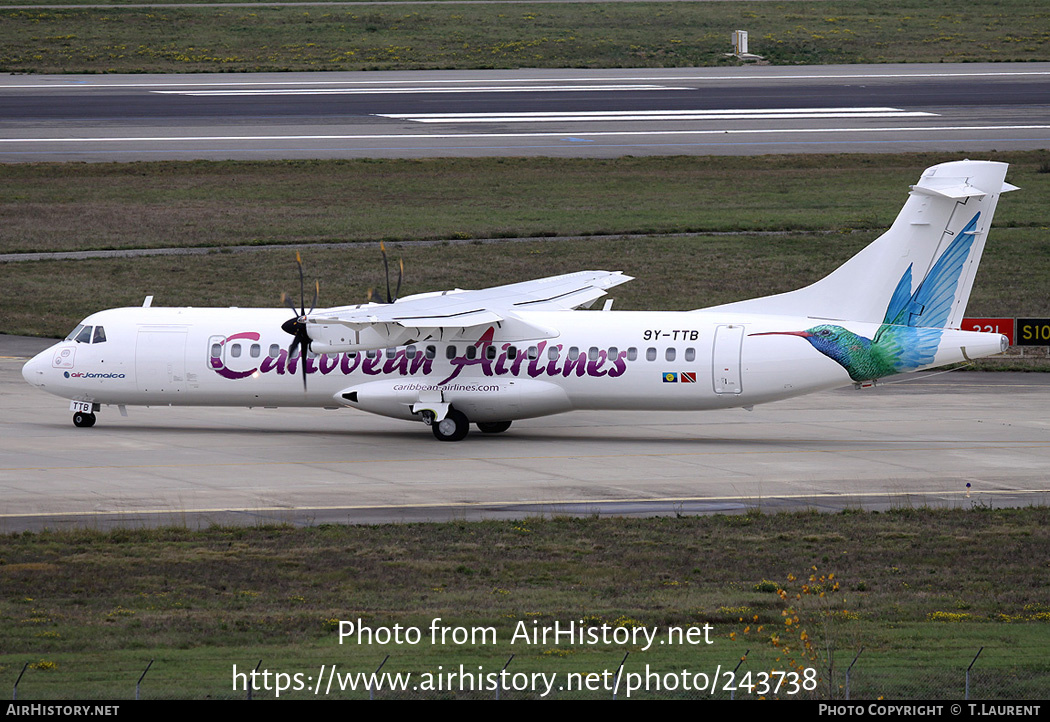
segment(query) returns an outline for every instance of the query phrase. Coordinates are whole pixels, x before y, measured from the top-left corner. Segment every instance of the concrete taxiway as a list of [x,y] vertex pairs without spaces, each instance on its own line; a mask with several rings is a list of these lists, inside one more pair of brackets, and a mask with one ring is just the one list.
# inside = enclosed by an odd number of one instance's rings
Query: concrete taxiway
[[787,509],[889,508],[895,506],[1009,506],[1050,503],[1050,423],[1044,411],[1050,396],[1050,378],[1043,374],[956,372],[860,391],[851,388],[745,410],[696,413],[576,413],[516,423],[505,435],[472,434],[461,443],[438,443],[425,427],[344,410],[189,408],[130,408],[128,418],[105,406],[94,429],[74,429],[66,402],[33,389],[20,377],[21,358],[48,342],[0,339],[0,533],[39,528],[280,523],[355,523],[520,517],[543,514],[682,514]]

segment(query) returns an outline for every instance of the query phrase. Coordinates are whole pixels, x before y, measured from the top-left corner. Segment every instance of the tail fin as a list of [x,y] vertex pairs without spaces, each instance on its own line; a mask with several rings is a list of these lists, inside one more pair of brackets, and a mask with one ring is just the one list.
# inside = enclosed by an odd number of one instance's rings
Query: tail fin
[[[928,168],[909,194],[909,198],[890,229],[838,269],[820,281],[796,291],[723,305],[710,310],[796,316],[827,320],[890,323],[907,311],[908,318],[903,325],[956,328],[960,327],[999,195],[1017,188],[1005,182],[1007,163],[963,160],[941,164]],[[912,279],[918,279],[918,286],[913,290]]]

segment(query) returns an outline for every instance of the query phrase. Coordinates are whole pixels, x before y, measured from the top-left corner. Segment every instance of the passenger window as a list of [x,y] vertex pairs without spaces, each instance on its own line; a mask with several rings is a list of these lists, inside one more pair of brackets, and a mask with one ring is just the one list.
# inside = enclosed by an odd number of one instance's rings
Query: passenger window
[[529,346],[527,352],[528,359],[533,360],[537,359],[539,355],[538,348],[535,346]]
[[268,356],[275,359],[279,356],[280,350],[280,346],[277,344],[271,344],[268,350]]
[[84,326],[78,335],[76,336],[75,341],[79,343],[85,343],[89,344],[91,342],[92,328],[91,326]]
[[647,361],[655,361],[657,357],[657,350],[652,347],[646,349],[646,357]]
[[261,346],[258,344],[252,344],[250,348],[250,354],[252,358],[258,358],[261,353]]
[[449,345],[446,349],[446,358],[450,360],[456,358],[457,354],[456,345]]
[[685,359],[687,362],[691,362],[695,360],[695,349],[692,347],[688,347],[685,351]]
[[568,357],[570,361],[575,361],[579,356],[579,351],[578,347],[573,346],[569,348]]
[[497,351],[494,345],[487,343],[485,353],[487,359],[491,360],[495,359],[497,355]]
[[95,327],[92,343],[104,343],[106,340],[106,335],[104,329],[104,327],[100,325]]
[[211,358],[215,358],[216,359],[221,357],[222,349],[222,345],[218,343],[214,343],[211,345],[210,354]]
[[425,357],[428,359],[434,359],[436,356],[436,347],[433,345],[428,345],[425,350]]
[[468,360],[472,360],[476,358],[477,354],[477,349],[475,346],[471,345],[466,347],[466,357]]
[[393,359],[396,354],[396,348],[387,348],[385,351],[386,359]]
[[233,344],[230,348],[230,354],[232,358],[239,358],[241,354],[241,344]]
[[597,347],[590,347],[588,351],[588,359],[592,361],[598,360],[599,355],[599,351]]
[[629,347],[627,351],[627,359],[630,361],[635,361],[638,356],[638,349],[635,347]]
[[548,360],[557,360],[559,356],[559,348],[556,345],[548,347]]
[[665,360],[669,362],[674,362],[676,355],[676,351],[674,347],[668,347],[665,352]]
[[406,347],[406,357],[409,359],[413,359],[417,354],[417,350],[415,346],[411,345]]
[[518,349],[514,346],[510,346],[508,349],[508,359],[513,360],[518,356]]
[[371,349],[366,352],[366,357],[372,359],[376,359],[379,355],[379,351],[375,349]]
[[611,359],[617,359],[619,352],[617,347],[609,347],[607,357]]

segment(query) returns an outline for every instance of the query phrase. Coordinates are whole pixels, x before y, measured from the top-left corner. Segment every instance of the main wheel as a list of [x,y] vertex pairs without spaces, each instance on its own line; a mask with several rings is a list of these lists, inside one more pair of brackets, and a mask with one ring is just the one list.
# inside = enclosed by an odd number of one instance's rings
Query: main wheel
[[469,429],[469,422],[465,414],[454,409],[450,408],[445,418],[438,422],[433,423],[431,427],[436,438],[441,441],[459,441],[466,437]]
[[73,416],[73,422],[76,427],[83,428],[92,427],[96,421],[96,417],[94,413],[75,412]]
[[505,432],[511,425],[512,421],[501,421],[499,422],[478,422],[477,426],[480,431],[487,434],[493,434]]

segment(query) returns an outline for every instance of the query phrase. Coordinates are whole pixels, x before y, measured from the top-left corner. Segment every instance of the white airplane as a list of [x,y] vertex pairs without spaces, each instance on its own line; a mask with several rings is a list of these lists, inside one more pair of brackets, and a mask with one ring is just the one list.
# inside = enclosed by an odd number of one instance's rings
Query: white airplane
[[425,422],[440,441],[463,440],[472,421],[483,433],[502,433],[516,420],[576,410],[699,410],[745,407],[850,384],[864,387],[886,376],[1001,353],[1009,344],[1004,335],[959,330],[999,195],[1016,188],[1004,181],[1007,164],[969,160],[940,164],[924,171],[891,229],[830,275],[801,290],[687,312],[632,312],[583,310],[615,286],[632,279],[620,272],[585,271],[481,290],[426,293],[380,302],[306,311],[305,294],[290,320],[286,309],[180,308],[141,307],[106,310],[88,316],[67,338],[24,364],[23,376],[30,384],[69,400],[77,427],[91,427],[101,406],[155,405],[348,407],[394,418]]

